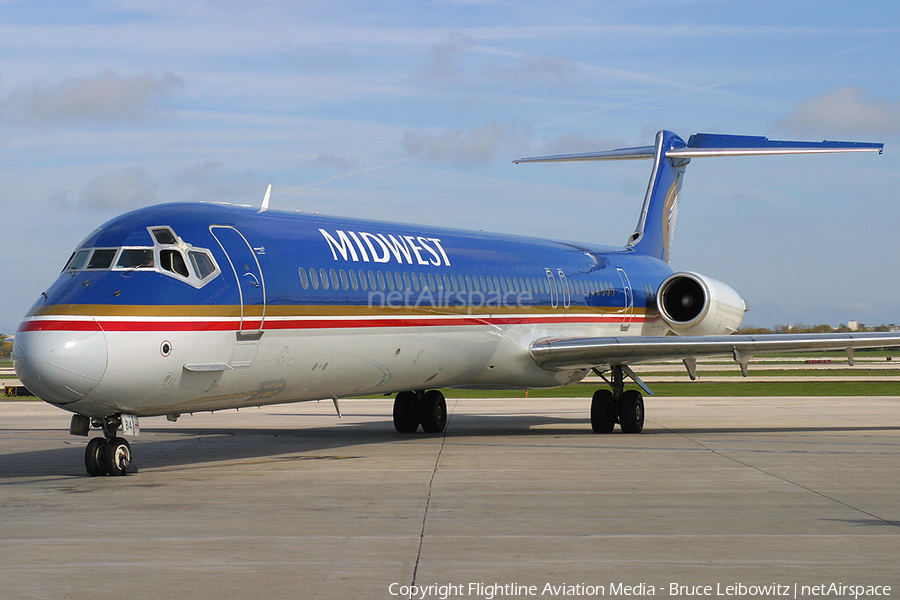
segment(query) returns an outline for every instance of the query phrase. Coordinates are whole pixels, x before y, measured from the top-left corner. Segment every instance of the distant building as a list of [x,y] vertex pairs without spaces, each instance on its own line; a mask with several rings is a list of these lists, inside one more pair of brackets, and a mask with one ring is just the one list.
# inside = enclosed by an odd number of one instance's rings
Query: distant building
[[852,320],[847,323],[848,328],[852,331],[857,331],[861,327],[860,326],[859,322],[855,320]]

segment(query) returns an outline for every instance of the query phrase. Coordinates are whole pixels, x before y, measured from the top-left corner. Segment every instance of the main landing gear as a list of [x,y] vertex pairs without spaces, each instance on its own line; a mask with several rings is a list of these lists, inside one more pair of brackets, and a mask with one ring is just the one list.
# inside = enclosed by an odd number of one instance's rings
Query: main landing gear
[[100,426],[103,431],[105,437],[96,437],[90,440],[85,450],[85,464],[88,474],[92,476],[101,476],[105,475],[122,476],[134,470],[131,466],[131,448],[127,440],[116,435],[121,423],[121,418],[118,414],[93,420],[94,424]]
[[611,386],[613,390],[603,389],[596,391],[593,395],[591,406],[591,423],[594,433],[610,433],[618,422],[623,433],[639,433],[643,430],[644,418],[644,407],[642,394],[636,390],[624,390],[624,372],[621,366],[613,366]]
[[401,433],[414,433],[421,424],[423,430],[428,433],[439,433],[444,431],[447,423],[447,410],[444,395],[438,390],[426,390],[400,392],[396,395],[393,407],[393,418],[395,429]]

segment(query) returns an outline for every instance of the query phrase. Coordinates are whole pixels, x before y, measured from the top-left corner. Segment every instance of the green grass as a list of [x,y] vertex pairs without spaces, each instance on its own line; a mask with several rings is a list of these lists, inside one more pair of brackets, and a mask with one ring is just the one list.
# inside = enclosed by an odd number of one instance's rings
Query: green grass
[[[741,380],[734,382],[692,382],[687,380],[683,382],[657,383],[649,386],[657,397],[718,397],[819,396],[900,396],[900,383],[872,381],[860,382],[755,382],[747,380]],[[530,398],[579,397],[590,398],[595,390],[605,387],[600,384],[581,383],[560,388],[535,390],[529,390],[526,395]],[[524,398],[527,393],[523,390],[499,390],[495,391],[444,389],[443,393],[448,398]],[[0,397],[7,400],[36,400],[36,397]],[[386,398],[382,395],[361,396],[361,398]],[[630,384],[628,388],[637,388]]]
[[[819,396],[823,397],[836,396],[900,396],[900,383],[871,381],[861,382],[756,382],[744,380],[736,382],[677,382],[657,383],[650,386],[656,397],[764,397],[778,396],[799,397]],[[534,398],[582,397],[588,400],[597,389],[601,389],[604,385],[583,383],[560,388],[533,390],[527,392],[527,397]],[[447,398],[525,398],[525,390],[469,390],[446,389],[441,390]],[[1,400],[38,400],[33,396],[0,396]],[[360,398],[383,399],[384,395],[360,396]],[[637,388],[632,385],[626,387]]]
[[[900,376],[900,369],[870,369],[863,366],[858,366],[854,368],[838,369],[759,369],[750,364],[749,373],[749,378],[760,377],[817,377],[821,376],[832,377],[846,376],[869,377]],[[711,377],[728,376],[741,377],[741,370],[736,364],[719,370],[697,369],[700,377]],[[662,376],[678,376],[683,375],[687,372],[682,369],[677,371],[643,371],[638,374],[644,379]]]
[[[732,396],[738,397],[767,396],[900,396],[900,383],[896,382],[755,382],[744,380],[733,382],[686,382],[657,383],[649,386],[657,397],[699,397]],[[590,398],[595,390],[605,387],[598,383],[580,383],[560,388],[535,390],[528,390],[528,398],[577,397]],[[494,391],[445,389],[441,390],[447,398],[525,398],[525,390],[504,390]],[[363,396],[367,398],[384,398],[380,396]],[[628,388],[637,388],[629,384]]]

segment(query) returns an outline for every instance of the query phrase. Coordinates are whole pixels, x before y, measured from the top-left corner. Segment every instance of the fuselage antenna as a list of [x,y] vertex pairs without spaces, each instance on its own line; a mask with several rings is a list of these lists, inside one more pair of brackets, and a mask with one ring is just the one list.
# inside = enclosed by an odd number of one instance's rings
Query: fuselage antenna
[[264,212],[268,209],[270,197],[271,196],[272,184],[268,184],[268,186],[263,199],[260,210],[257,212],[260,213]]

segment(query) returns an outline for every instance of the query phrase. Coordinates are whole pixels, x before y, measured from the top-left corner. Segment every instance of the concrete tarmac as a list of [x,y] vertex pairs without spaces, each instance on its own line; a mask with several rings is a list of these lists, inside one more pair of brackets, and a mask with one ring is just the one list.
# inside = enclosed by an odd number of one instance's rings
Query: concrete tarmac
[[[892,586],[887,597],[900,595],[900,397],[879,398],[648,398],[646,431],[639,435],[591,433],[586,399],[449,400],[450,422],[444,435],[399,435],[392,429],[390,400],[343,400],[340,421],[329,401],[181,417],[176,424],[161,418],[143,419],[141,436],[131,441],[139,473],[119,478],[85,476],[83,462],[85,439],[68,435],[69,414],[39,402],[0,402],[0,597],[11,599],[331,599],[407,597],[414,581],[416,597],[433,598],[713,597],[852,597],[812,586]],[[752,586],[787,586],[768,593]]]

